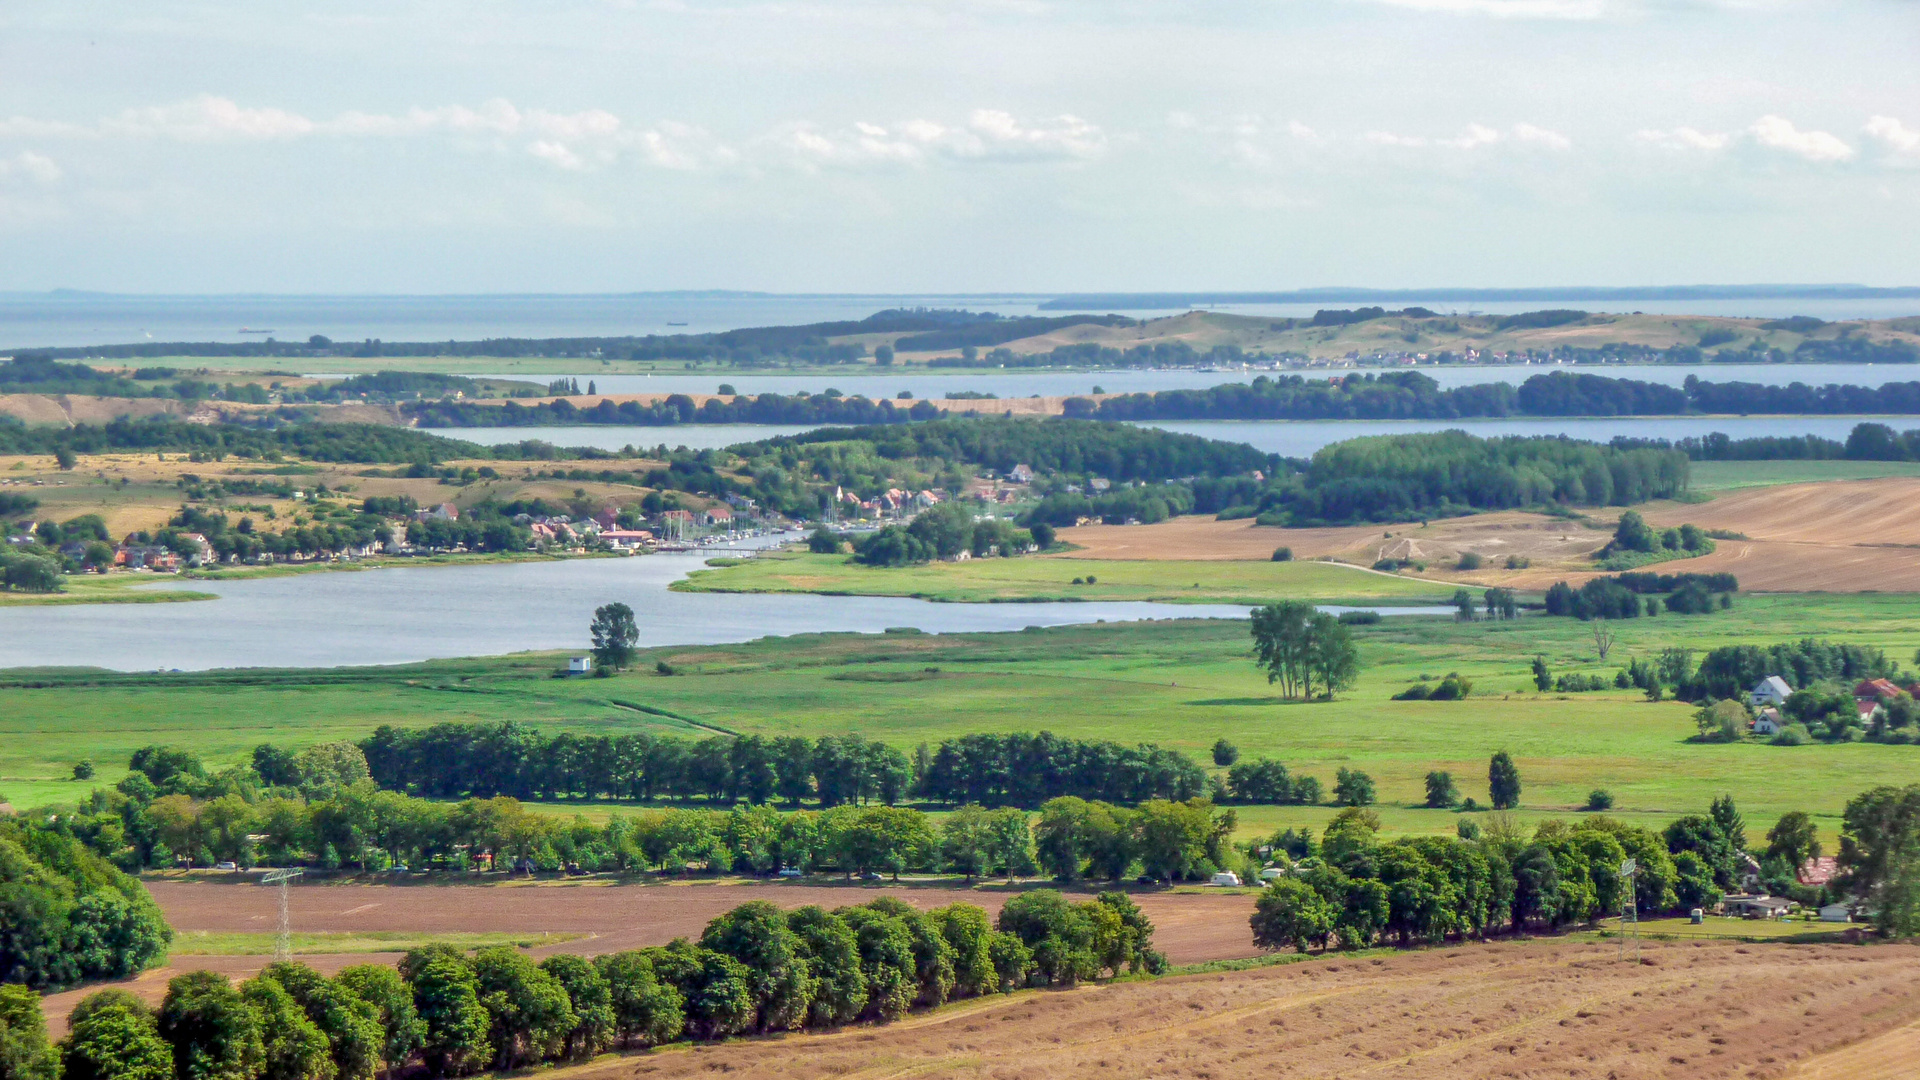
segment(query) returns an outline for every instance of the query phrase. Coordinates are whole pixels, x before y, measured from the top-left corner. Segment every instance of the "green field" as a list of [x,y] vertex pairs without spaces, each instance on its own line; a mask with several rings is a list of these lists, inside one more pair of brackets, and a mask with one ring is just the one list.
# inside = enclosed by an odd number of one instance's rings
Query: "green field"
[[[1438,603],[1452,595],[1453,587],[1330,563],[1304,562],[1066,560],[1049,558],[976,559],[961,563],[938,562],[898,568],[875,568],[852,563],[848,556],[778,553],[698,572],[672,586],[683,591],[748,592],[801,592],[840,595],[902,596],[946,602],[1067,601],[1158,601],[1260,604],[1283,599],[1305,599],[1329,604]],[[1098,580],[1091,584],[1072,584],[1089,574]]]
[[1894,476],[1920,476],[1920,462],[1857,461],[1843,460],[1785,460],[1781,461],[1695,461],[1690,466],[1691,490],[1706,493],[1744,488],[1821,481],[1869,479]]
[[[67,779],[73,762],[90,757],[105,784],[119,780],[131,750],[153,741],[188,744],[213,764],[239,762],[261,741],[298,745],[367,735],[376,725],[516,719],[544,728],[613,733],[645,729],[700,735],[722,730],[780,735],[856,731],[906,747],[968,732],[1050,730],[1062,735],[1168,744],[1202,759],[1215,738],[1228,737],[1249,757],[1268,755],[1329,785],[1338,766],[1365,769],[1377,783],[1391,832],[1450,832],[1457,815],[1418,807],[1427,770],[1452,770],[1464,794],[1484,798],[1486,758],[1498,748],[1514,753],[1523,774],[1528,815],[1571,812],[1595,786],[1613,791],[1619,817],[1655,823],[1731,792],[1755,824],[1796,808],[1818,814],[1831,840],[1835,817],[1850,796],[1874,784],[1909,783],[1920,777],[1920,747],[1865,744],[1797,747],[1694,744],[1688,706],[1646,703],[1634,692],[1537,695],[1527,676],[1532,655],[1542,652],[1556,672],[1612,673],[1626,657],[1677,644],[1693,648],[1820,636],[1875,645],[1906,658],[1920,642],[1920,607],[1906,597],[1870,596],[1743,597],[1731,613],[1623,621],[1608,663],[1598,662],[1587,624],[1538,616],[1507,623],[1460,624],[1433,616],[1395,618],[1357,630],[1366,667],[1359,688],[1325,705],[1281,702],[1248,660],[1245,625],[1231,620],[1112,624],[995,634],[811,635],[736,645],[664,648],[645,653],[634,671],[612,679],[552,680],[558,654],[455,661],[390,668],[164,675],[15,672],[0,690],[0,791],[22,808],[76,799],[92,785]],[[1458,670],[1476,681],[1468,702],[1391,702],[1389,696],[1417,678]],[[1242,807],[1242,832],[1325,822],[1327,807]],[[602,804],[579,807],[595,817],[616,808]],[[652,674],[659,658],[680,674]]]

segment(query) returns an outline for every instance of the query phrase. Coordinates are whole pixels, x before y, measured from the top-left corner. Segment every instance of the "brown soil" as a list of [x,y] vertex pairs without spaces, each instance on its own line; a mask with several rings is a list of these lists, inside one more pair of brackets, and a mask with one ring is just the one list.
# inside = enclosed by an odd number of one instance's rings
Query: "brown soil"
[[[578,933],[580,938],[532,950],[537,957],[559,952],[594,955],[666,943],[679,936],[697,938],[712,918],[749,900],[769,900],[787,909],[813,905],[835,908],[886,895],[926,909],[964,901],[997,913],[1012,893],[944,887],[774,884],[625,886],[605,884],[528,883],[508,885],[311,885],[289,891],[290,923],[300,933],[418,932]],[[1256,955],[1247,920],[1254,902],[1248,895],[1141,893],[1134,898],[1156,925],[1155,943],[1176,965]],[[272,933],[278,921],[277,891],[247,883],[151,881],[146,885],[176,931]],[[251,976],[271,961],[269,956],[177,956],[167,967],[144,973],[126,987],[157,1003],[168,979],[186,970],[214,970],[238,977]],[[306,955],[299,959],[328,974],[355,963],[396,963],[398,953]],[[65,1015],[86,992],[77,991],[49,996],[43,1005],[51,1024],[63,1031]]]
[[[1083,526],[1061,531],[1061,538],[1081,547],[1068,558],[1147,560],[1266,560],[1277,546],[1290,546],[1296,558],[1333,558],[1363,566],[1386,557],[1425,561],[1427,578],[1541,590],[1561,579],[1577,585],[1597,572],[1589,557],[1607,542],[1617,510],[1594,511],[1591,524],[1517,512],[1503,512],[1412,524],[1283,530],[1193,516],[1147,526]],[[1660,504],[1642,511],[1650,523],[1667,528],[1687,523],[1746,535],[1750,540],[1720,540],[1713,555],[1657,564],[1658,573],[1731,571],[1745,590],[1780,592],[1920,592],[1920,478],[1898,477],[1857,481],[1832,481],[1738,490],[1701,504]],[[1471,551],[1484,557],[1487,567],[1473,573],[1456,570],[1459,555]],[[1509,571],[1502,566],[1510,554],[1529,559],[1529,568]]]
[[[1426,562],[1429,576],[1493,583],[1512,574],[1494,571],[1509,556],[1522,556],[1538,567],[1562,568],[1553,579],[1566,578],[1568,570],[1591,569],[1588,557],[1606,543],[1611,528],[1593,528],[1575,521],[1519,512],[1502,512],[1417,523],[1319,528],[1280,528],[1256,526],[1251,520],[1219,521],[1203,516],[1183,517],[1148,526],[1085,525],[1061,531],[1060,538],[1081,547],[1064,558],[1147,560],[1268,560],[1276,547],[1290,547],[1296,559],[1332,558],[1366,567],[1383,557]],[[1462,552],[1480,553],[1489,569],[1465,574],[1454,569]]]
[[690,1077],[722,1073],[745,1080],[823,1080],[832,1076],[1057,1080],[1065,1077],[1336,1078],[1383,1077],[1449,1080],[1502,1077],[1636,1080],[1750,1077],[1879,1080],[1913,1077],[1920,1044],[1920,950],[1911,947],[1687,945],[1647,945],[1641,963],[1622,962],[1611,945],[1515,942],[1358,959],[1338,956],[1295,965],[969,1002],[884,1027],[736,1042],[613,1059],[565,1071],[567,1078]]
[[[302,932],[404,931],[409,932],[574,932],[589,936],[553,949],[593,954],[664,943],[678,936],[698,936],[710,919],[749,900],[769,900],[785,908],[852,905],[880,895],[894,896],[923,909],[964,901],[997,912],[1011,893],[946,887],[768,884],[717,885],[707,884],[627,886],[603,884],[528,883],[513,885],[308,886],[290,890],[290,922]],[[1253,955],[1247,920],[1253,902],[1247,895],[1143,893],[1135,898],[1157,926],[1156,943],[1177,964]],[[185,931],[271,931],[277,922],[277,891],[248,884],[154,881],[147,885],[174,928]]]

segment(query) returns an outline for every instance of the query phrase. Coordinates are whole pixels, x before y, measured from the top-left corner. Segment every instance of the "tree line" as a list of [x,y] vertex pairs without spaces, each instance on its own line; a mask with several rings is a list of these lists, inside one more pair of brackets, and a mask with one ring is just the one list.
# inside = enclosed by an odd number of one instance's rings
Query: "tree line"
[[[1063,795],[1128,805],[1157,798],[1178,801],[1210,795],[1225,800],[1258,801],[1231,787],[1215,790],[1204,770],[1184,753],[1154,745],[1065,738],[1047,732],[966,735],[916,747],[912,753],[854,734],[809,738],[718,735],[700,739],[644,733],[608,737],[561,732],[550,736],[511,721],[498,724],[446,723],[411,730],[384,725],[358,744],[371,778],[382,788],[439,799],[506,795],[526,799],[606,798],[626,800],[689,799],[749,803],[893,805],[915,798],[955,807],[966,803],[1033,808]],[[289,774],[260,767],[270,748],[256,753],[255,766],[267,784],[283,783]]]
[[[1098,784],[1070,776],[1017,791],[1003,784],[981,792],[999,805],[966,802],[937,821],[921,810],[866,799],[780,812],[770,802],[717,801],[708,808],[669,807],[615,815],[603,823],[536,813],[509,795],[440,801],[382,788],[372,781],[364,754],[352,743],[329,743],[294,752],[262,745],[248,764],[209,772],[190,751],[154,745],[135,752],[128,775],[112,789],[96,789],[74,806],[50,808],[33,827],[127,870],[220,862],[378,871],[394,867],[464,871],[664,873],[711,872],[768,875],[784,870],[862,875],[945,871],[972,877],[1030,875],[1041,869],[1061,877],[1124,879],[1138,868],[1160,880],[1202,879],[1239,858],[1226,844],[1236,817],[1192,789],[1230,791],[1163,761],[1161,778],[1129,776],[1131,806],[1061,794],[1039,803],[1039,820],[1013,802],[1054,790],[1099,791]],[[1285,767],[1258,761],[1230,774],[1231,791],[1284,802],[1318,797],[1318,783],[1303,777],[1278,795],[1258,785],[1286,779]],[[1136,774],[1152,771],[1153,759],[1120,754]],[[1177,798],[1156,797],[1152,784],[1169,785]]]
[[1422,519],[1489,510],[1552,505],[1579,506],[1631,505],[1684,492],[1689,480],[1688,459],[1679,451],[1648,448],[1620,448],[1560,438],[1510,436],[1484,440],[1458,430],[1437,433],[1355,438],[1321,448],[1301,472],[1278,477],[1260,491],[1257,503],[1239,514],[1257,513],[1262,524],[1305,526]]
[[595,957],[557,955],[538,962],[509,947],[484,948],[470,954],[442,944],[414,948],[393,968],[379,963],[349,967],[330,978],[299,962],[278,961],[236,987],[225,975],[202,971],[173,977],[157,1011],[124,989],[100,990],[77,1003],[61,1043],[50,1043],[37,997],[22,987],[0,987],[0,1048],[8,1080],[145,1080],[174,1076],[203,1080],[370,1080],[419,1067],[436,1078],[588,1060],[611,1049],[888,1021],[956,999],[1166,968],[1152,944],[1153,924],[1125,894],[1110,891],[1080,904],[1046,889],[1013,897],[995,920],[977,906],[959,903],[924,912],[890,896],[829,911],[816,905],[785,911],[766,901],[748,902],[710,921],[700,939]]

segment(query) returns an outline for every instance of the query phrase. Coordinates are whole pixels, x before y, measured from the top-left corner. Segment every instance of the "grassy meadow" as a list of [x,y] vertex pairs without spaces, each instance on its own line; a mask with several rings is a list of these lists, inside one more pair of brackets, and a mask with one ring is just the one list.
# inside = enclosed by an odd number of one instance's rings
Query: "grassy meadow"
[[1693,492],[1707,494],[1743,488],[1824,481],[1920,476],[1920,462],[1829,460],[1770,460],[1766,461],[1695,461],[1690,465],[1690,487]]
[[852,563],[848,556],[778,553],[694,573],[673,587],[685,591],[742,592],[798,592],[844,595],[902,596],[945,602],[1064,601],[1159,601],[1260,604],[1282,599],[1308,599],[1327,604],[1423,604],[1445,601],[1453,587],[1330,563],[1305,561],[1291,562],[1073,560],[1049,558],[979,559],[961,563],[937,562],[905,567],[875,568]]
[[[671,647],[647,651],[633,670],[612,679],[553,680],[558,655],[531,654],[383,668],[164,675],[15,671],[0,686],[0,792],[21,808],[76,799],[92,785],[66,779],[75,760],[93,759],[103,783],[118,781],[131,750],[153,741],[187,744],[214,765],[240,761],[262,740],[294,745],[362,737],[379,724],[517,720],[546,729],[607,733],[649,730],[699,735],[718,730],[776,735],[858,732],[906,747],[971,732],[1052,730],[1060,735],[1162,743],[1202,759],[1218,737],[1330,783],[1339,766],[1367,770],[1377,782],[1384,822],[1392,832],[1450,832],[1456,814],[1419,808],[1428,769],[1452,770],[1463,794],[1485,799],[1486,758],[1506,748],[1522,769],[1526,814],[1570,813],[1598,786],[1615,794],[1617,815],[1656,824],[1730,792],[1760,828],[1793,808],[1817,814],[1830,840],[1839,810],[1853,794],[1874,784],[1912,782],[1920,771],[1920,747],[1863,744],[1787,747],[1692,744],[1691,708],[1673,703],[1649,704],[1631,690],[1562,695],[1535,693],[1527,671],[1534,653],[1543,654],[1555,672],[1612,673],[1628,657],[1674,645],[1695,648],[1820,636],[1879,646],[1904,659],[1920,641],[1920,608],[1901,596],[1741,597],[1732,612],[1614,623],[1618,639],[1602,664],[1586,623],[1541,617],[1470,625],[1435,616],[1399,617],[1356,629],[1365,667],[1358,687],[1330,703],[1282,702],[1250,663],[1245,624],[1226,620],[1107,624],[996,634],[803,635],[728,646]],[[1454,671],[1474,679],[1474,696],[1467,702],[1392,702],[1390,696],[1418,678]],[[1328,807],[1241,807],[1242,834],[1325,821]],[[579,807],[595,817],[615,809],[605,804]],[[670,677],[653,673],[659,659],[677,671]]]

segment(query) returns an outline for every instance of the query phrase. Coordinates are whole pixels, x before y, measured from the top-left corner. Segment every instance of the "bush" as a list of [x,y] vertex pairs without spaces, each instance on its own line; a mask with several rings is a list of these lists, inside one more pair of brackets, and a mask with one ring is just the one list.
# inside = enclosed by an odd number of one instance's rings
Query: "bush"
[[1813,740],[1809,728],[1804,724],[1795,722],[1788,724],[1773,735],[1769,741],[1772,745],[1783,746],[1802,746],[1810,744]]
[[1417,683],[1394,695],[1392,700],[1403,701],[1416,701],[1427,700],[1432,696],[1433,688],[1425,683]]
[[1380,623],[1383,617],[1376,611],[1362,610],[1360,611],[1347,611],[1339,614],[1337,621],[1344,625],[1371,625]]
[[1448,701],[1463,700],[1469,696],[1473,685],[1472,681],[1454,672],[1449,672],[1432,691],[1428,699],[1436,701]]
[[1455,568],[1462,571],[1472,571],[1481,569],[1484,565],[1483,557],[1477,553],[1471,552],[1463,552],[1459,557]]
[[1349,807],[1362,807],[1371,805],[1376,801],[1375,784],[1367,773],[1342,767],[1338,769],[1333,792],[1336,804]]
[[1275,549],[1272,554],[1271,561],[1276,562],[1285,562],[1292,561],[1293,555],[1290,547],[1284,546]]
[[69,1033],[61,1045],[61,1067],[65,1080],[170,1080],[173,1076],[173,1049],[160,1037],[152,1011],[128,990],[110,989],[93,993],[76,1004],[69,1017]]
[[1729,699],[1724,699],[1696,710],[1694,718],[1700,742],[1729,742],[1739,740],[1746,732],[1749,719],[1748,709],[1743,703]]
[[1605,789],[1594,789],[1588,795],[1584,810],[1592,812],[1604,811],[1612,808],[1614,804],[1614,796]]

